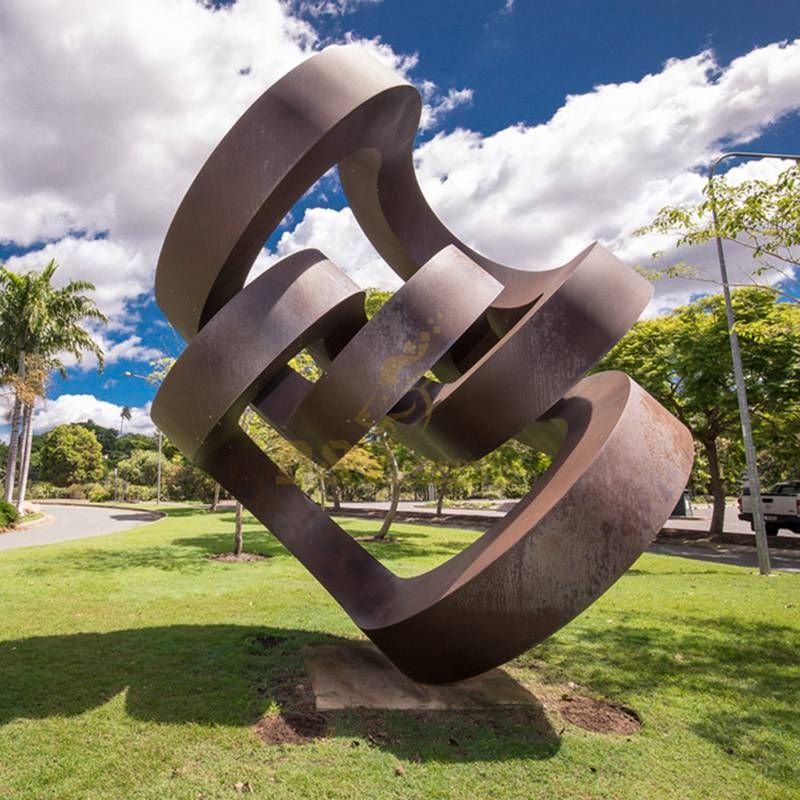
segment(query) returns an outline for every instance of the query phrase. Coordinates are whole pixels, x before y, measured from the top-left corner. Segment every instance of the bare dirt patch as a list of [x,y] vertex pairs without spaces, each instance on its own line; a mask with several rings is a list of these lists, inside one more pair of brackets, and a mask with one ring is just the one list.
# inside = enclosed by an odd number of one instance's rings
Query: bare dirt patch
[[326,735],[327,723],[324,715],[313,712],[293,712],[267,716],[261,719],[255,726],[255,731],[264,743],[270,745],[288,744],[297,745],[307,744]]
[[632,709],[622,706],[603,702],[589,697],[577,695],[564,695],[559,703],[558,709],[562,717],[569,722],[588,731],[599,733],[628,735],[638,732],[641,727],[641,722],[637,713]]
[[220,553],[218,554],[213,554],[208,556],[209,560],[224,562],[252,562],[265,560],[268,556],[256,553],[241,553],[239,556],[232,553]]

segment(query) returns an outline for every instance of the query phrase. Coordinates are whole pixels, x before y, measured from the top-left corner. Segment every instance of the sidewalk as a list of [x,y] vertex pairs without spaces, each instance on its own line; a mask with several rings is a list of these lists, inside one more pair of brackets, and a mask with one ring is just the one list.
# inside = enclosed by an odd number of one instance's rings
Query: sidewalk
[[[403,521],[432,522],[447,525],[465,525],[487,528],[500,519],[514,506],[515,501],[499,501],[496,509],[488,509],[461,507],[457,508],[444,508],[442,516],[436,517],[436,508],[421,502],[404,501],[399,504],[397,519]],[[711,505],[693,505],[694,517],[675,517],[667,520],[659,535],[660,540],[680,539],[686,541],[708,539],[711,515]],[[716,541],[755,547],[755,539],[748,523],[738,519],[738,508],[734,502],[726,506],[723,535]],[[342,502],[340,510],[332,513],[337,514],[380,518],[388,511],[389,502]],[[770,547],[790,549],[800,549],[800,536],[783,529],[777,537],[770,537]]]

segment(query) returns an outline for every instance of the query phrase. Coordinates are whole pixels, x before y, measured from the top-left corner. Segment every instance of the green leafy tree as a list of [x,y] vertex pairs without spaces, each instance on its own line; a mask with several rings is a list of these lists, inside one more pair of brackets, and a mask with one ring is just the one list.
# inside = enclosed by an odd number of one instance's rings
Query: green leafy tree
[[[723,524],[726,488],[722,465],[726,454],[735,464],[741,435],[723,298],[716,295],[703,298],[664,317],[638,322],[601,363],[600,369],[619,369],[629,374],[689,428],[704,459],[714,503],[710,532],[721,533]],[[750,407],[758,446],[769,447],[776,437],[797,442],[800,420],[797,412],[800,395],[800,307],[789,303],[777,302],[775,293],[759,288],[735,290],[733,297]],[[729,464],[728,474],[738,471]]]
[[[676,237],[675,247],[707,244],[718,236],[739,248],[744,248],[752,254],[753,264],[750,276],[755,283],[764,283],[768,272],[784,280],[766,287],[793,302],[800,302],[800,296],[794,272],[800,264],[800,166],[796,165],[780,174],[774,182],[751,180],[731,185],[724,176],[715,177],[705,188],[703,201],[693,206],[668,206],[662,209],[651,223],[637,231],[638,235],[657,233]],[[654,272],[653,277],[682,275],[701,280],[695,268],[682,262]],[[715,226],[712,213],[712,197],[716,205],[718,222]],[[664,253],[656,252],[653,257],[660,258]]]
[[341,499],[350,500],[356,500],[374,496],[385,480],[384,466],[376,455],[371,444],[359,445],[352,448],[333,468],[326,471],[332,491],[334,510],[338,510]]
[[86,428],[94,432],[103,449],[104,454],[108,456],[116,449],[118,434],[116,429],[108,427],[102,426],[89,419],[88,421],[80,423]]
[[[6,467],[5,500],[10,501],[13,495],[18,457],[22,456],[17,503],[20,508],[23,504],[26,490],[26,466],[30,457],[33,405],[29,392],[31,385],[27,375],[33,359],[37,369],[58,370],[65,376],[66,371],[60,359],[60,353],[70,353],[79,361],[86,352],[95,354],[102,369],[103,353],[84,326],[87,321],[105,322],[106,318],[86,293],[94,290],[93,284],[85,281],[72,281],[57,289],[52,282],[57,266],[55,261],[50,261],[43,270],[19,274],[0,267],[0,380],[13,383],[15,396],[11,417],[11,432]],[[45,391],[41,380],[41,394]]]
[[179,453],[169,465],[163,465],[163,479],[166,485],[166,493],[171,500],[184,501],[200,501],[208,504],[213,500],[215,481],[202,470],[187,462]]
[[534,481],[549,467],[551,459],[544,454],[536,451],[527,445],[512,439],[477,461],[468,466],[469,481],[476,496],[485,497],[520,498],[529,491]]
[[[221,487],[202,470],[186,462],[176,446],[166,437],[162,437],[162,479],[166,479],[168,492],[173,499],[209,499],[211,510],[216,511]],[[150,362],[151,369],[145,380],[155,386],[160,386],[177,359],[168,355]],[[158,434],[151,437],[144,437],[134,434],[128,434],[118,438],[117,447],[124,450],[127,446],[126,440],[133,442],[136,449],[158,449]],[[178,469],[173,469],[169,464],[175,464]],[[208,488],[209,484],[212,488],[209,495]],[[147,445],[141,440],[146,439]]]
[[117,465],[119,477],[128,482],[138,485],[155,486],[157,478],[158,455],[154,450],[133,450],[128,458],[121,460]]
[[55,428],[45,436],[40,455],[40,468],[43,479],[59,486],[100,480],[105,475],[105,465],[101,446],[94,433],[81,425],[65,424]]
[[367,319],[371,319],[393,295],[393,291],[382,290],[375,288],[368,288],[365,292],[364,308]]

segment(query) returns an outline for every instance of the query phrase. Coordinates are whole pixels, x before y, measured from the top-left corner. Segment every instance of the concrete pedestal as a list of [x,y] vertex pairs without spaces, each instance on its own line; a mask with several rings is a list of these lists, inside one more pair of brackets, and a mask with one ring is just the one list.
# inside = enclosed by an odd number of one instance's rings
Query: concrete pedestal
[[384,655],[371,644],[354,643],[345,645],[321,645],[310,650],[306,658],[306,667],[310,677],[317,710],[322,711],[361,708],[396,710],[424,710],[473,709],[503,706],[538,706],[539,702],[531,693],[501,669],[495,669],[476,677],[454,684],[433,686],[417,683],[400,673]]

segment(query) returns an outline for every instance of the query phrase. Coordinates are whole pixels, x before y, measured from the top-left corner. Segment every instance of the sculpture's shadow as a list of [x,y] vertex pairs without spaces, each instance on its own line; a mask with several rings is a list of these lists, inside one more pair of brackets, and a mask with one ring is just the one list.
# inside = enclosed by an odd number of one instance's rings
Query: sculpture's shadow
[[[308,708],[308,696],[297,698],[297,686],[308,686],[302,657],[308,648],[328,644],[341,646],[348,640],[308,631],[239,625],[179,625],[0,641],[0,726],[13,720],[75,716],[98,707],[125,691],[126,712],[135,719],[157,722],[239,726],[254,726],[275,702],[285,714]],[[539,703],[520,711],[509,707],[472,711],[383,712],[357,710],[324,713],[326,737],[347,737],[349,746],[377,747],[407,759],[460,761],[547,758],[557,753],[560,742]]]

